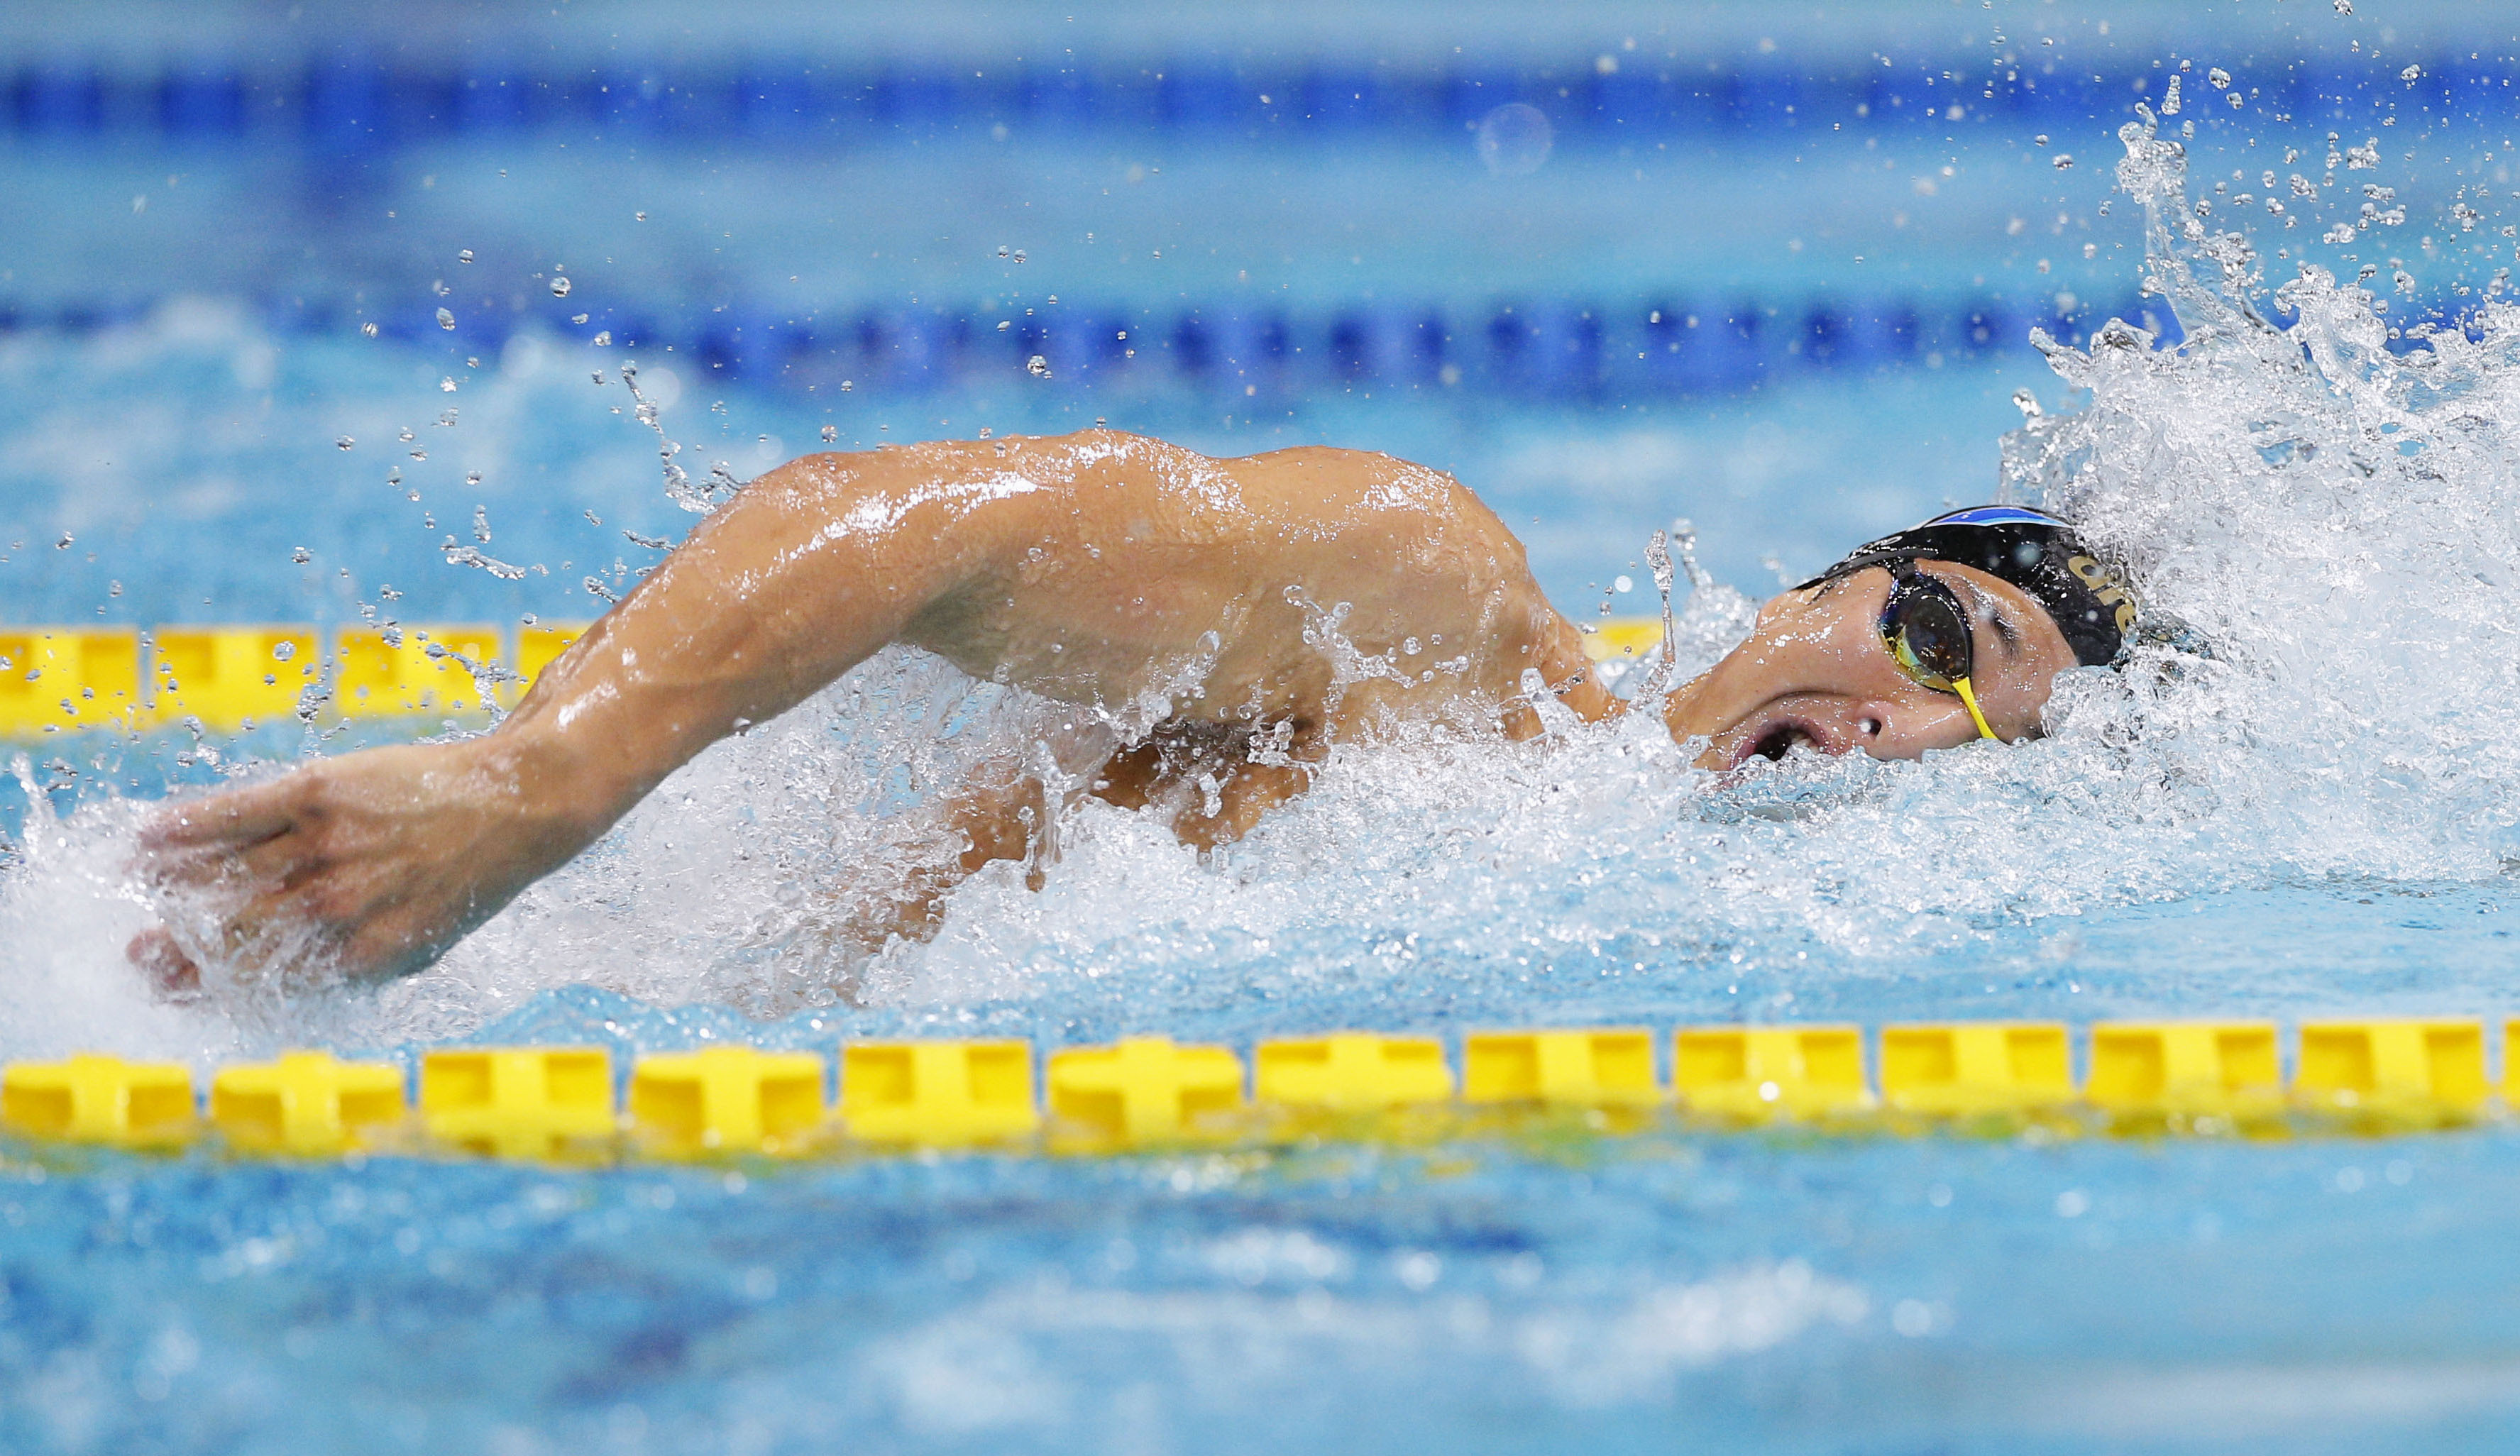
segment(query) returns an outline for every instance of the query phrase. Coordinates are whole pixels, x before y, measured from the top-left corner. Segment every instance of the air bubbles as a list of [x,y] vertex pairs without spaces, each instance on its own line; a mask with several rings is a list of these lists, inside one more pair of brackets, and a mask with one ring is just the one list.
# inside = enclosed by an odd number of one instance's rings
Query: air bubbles
[[827,424],[821,427],[820,435],[822,442],[828,444],[835,443],[837,439],[837,431],[834,425]]
[[599,386],[604,386],[608,382],[605,371],[599,369],[591,372],[591,376],[593,383]]
[[379,326],[373,322],[366,322],[361,325],[361,331],[364,336],[372,338],[377,337],[380,332]]
[[335,442],[338,449],[345,452],[354,448],[355,444],[354,438],[345,434],[338,437]]
[[291,559],[295,564],[306,564],[312,561],[312,552],[306,548],[300,546],[292,549]]
[[571,324],[578,326],[582,326],[588,323],[590,319],[590,315],[582,313],[571,316]]
[[2227,90],[2231,85],[2231,75],[2218,66],[2209,69],[2207,76],[2210,85],[2219,90]]
[[2075,162],[2074,157],[2069,154],[2059,154],[2051,159],[2053,167],[2058,170],[2067,170],[2072,168]]
[[56,550],[66,550],[74,544],[74,538],[71,533],[65,531],[55,545]]
[[853,381],[848,379],[843,379],[839,385],[840,392],[850,392],[853,388]]
[[435,318],[441,330],[452,331],[456,327],[455,315],[448,309],[441,306],[435,312]]
[[469,248],[459,249],[458,258],[459,263],[470,264],[474,261],[474,251]]
[[609,346],[612,341],[611,333],[608,330],[599,331],[591,341],[596,346]]
[[1553,129],[1545,113],[1526,103],[1510,103],[1491,110],[1475,126],[1476,152],[1491,175],[1519,176],[1536,172],[1548,159],[1553,147]]
[[456,381],[449,375],[441,378],[439,386],[441,392],[451,393],[456,391],[459,387]]
[[1050,363],[1044,355],[1034,354],[1028,360],[1025,367],[1028,373],[1035,377],[1048,379],[1054,375]]
[[643,210],[634,212],[634,221],[643,223],[648,220],[649,215],[646,211]]
[[404,426],[397,431],[397,438],[401,441],[407,443],[417,439],[416,433],[410,426]]
[[570,280],[566,276],[555,275],[549,285],[552,295],[557,298],[563,298],[569,295],[572,287]]
[[2409,64],[2400,73],[2401,79],[2409,85],[2421,77],[2421,67],[2417,65]]

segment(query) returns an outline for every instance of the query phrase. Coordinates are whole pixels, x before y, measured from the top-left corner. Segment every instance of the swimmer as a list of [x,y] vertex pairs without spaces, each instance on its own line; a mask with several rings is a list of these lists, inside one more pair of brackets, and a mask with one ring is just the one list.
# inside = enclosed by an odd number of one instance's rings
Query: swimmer
[[[354,983],[413,973],[600,837],[668,774],[712,743],[783,713],[888,644],[913,644],[974,676],[1089,708],[1166,705],[1134,742],[1115,737],[1086,781],[1102,799],[1164,816],[1182,840],[1203,848],[1234,839],[1300,791],[1330,740],[1369,740],[1409,723],[1477,721],[1515,739],[1541,732],[1525,675],[1590,722],[1629,710],[1594,673],[1577,627],[1548,603],[1506,523],[1450,476],[1374,453],[1316,447],[1218,460],[1148,438],[1099,429],[1062,437],[940,443],[806,457],[765,473],[711,517],[552,666],[495,729],[463,741],[368,749],[167,808],[142,835],[145,870],[167,887],[225,885],[232,906],[205,944],[158,927],[134,939],[130,956],[171,993],[198,987],[200,960],[286,958]],[[2053,516],[1996,506],[1953,513],[1875,543],[1763,607],[1750,638],[1703,675],[1645,704],[1715,772],[1808,749],[1904,759],[1975,741],[2031,739],[2059,672],[2114,660],[2135,617],[2126,590]],[[915,935],[950,883],[993,860],[1035,856],[1045,818],[1038,780],[1012,773],[961,791],[950,814],[967,850],[904,909],[898,930]],[[1395,670],[1340,684],[1318,616],[1344,604],[1337,633]]]

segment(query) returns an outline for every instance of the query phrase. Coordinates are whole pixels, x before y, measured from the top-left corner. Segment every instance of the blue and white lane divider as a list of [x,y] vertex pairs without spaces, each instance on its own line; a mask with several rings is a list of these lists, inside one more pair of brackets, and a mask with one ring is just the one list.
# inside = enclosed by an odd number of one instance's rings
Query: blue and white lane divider
[[[1039,389],[1186,390],[1226,400],[1317,396],[1326,391],[1460,391],[1511,398],[1596,402],[1727,393],[1792,373],[1928,367],[2028,348],[2033,327],[2071,343],[2115,316],[2175,341],[2181,334],[2167,307],[2134,292],[2104,300],[2002,297],[1856,299],[1838,295],[1693,297],[1679,291],[1610,304],[1565,298],[1453,304],[1359,303],[1314,310],[1020,300],[968,306],[863,306],[786,311],[740,301],[690,313],[543,304],[439,310],[435,297],[385,308],[297,298],[266,310],[279,331],[447,343],[487,355],[528,328],[584,343],[593,366],[626,357],[673,358],[686,375],[819,393],[846,390],[917,393],[1005,380]],[[0,334],[36,329],[75,335],[146,318],[150,303],[24,305],[0,300]]]
[[[2151,61],[2107,57],[2096,67],[2012,54],[1832,58],[1812,64],[1626,53],[1553,58],[1551,64],[1411,69],[1354,57],[1243,63],[1202,54],[1105,64],[1074,60],[958,66],[942,59],[618,57],[539,70],[508,57],[436,58],[346,49],[257,64],[195,57],[116,68],[74,54],[0,60],[0,129],[37,138],[119,132],[200,142],[254,139],[344,155],[449,138],[585,126],[646,144],[856,146],[895,136],[1010,127],[1045,134],[1121,131],[1241,141],[1368,135],[1454,142],[1501,105],[1536,106],[1569,145],[1610,145],[1758,130],[1877,131],[2119,117],[2134,101],[2159,99],[2168,77]],[[2385,67],[2361,56],[2233,57],[2184,75],[2190,110],[2321,123],[2342,108],[2379,100],[2432,117],[2507,118],[2520,105],[2520,60],[2481,46],[2428,56],[2392,54]]]

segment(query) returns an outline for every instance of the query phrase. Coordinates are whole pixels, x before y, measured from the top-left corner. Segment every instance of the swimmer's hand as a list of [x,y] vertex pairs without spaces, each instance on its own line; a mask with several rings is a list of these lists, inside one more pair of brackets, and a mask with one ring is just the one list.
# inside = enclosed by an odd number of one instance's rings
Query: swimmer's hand
[[139,869],[166,894],[202,893],[223,909],[211,943],[190,947],[164,926],[142,933],[127,948],[131,961],[170,995],[199,990],[202,955],[246,967],[280,963],[353,982],[378,982],[418,970],[493,914],[534,879],[564,861],[605,827],[567,812],[575,797],[540,781],[534,757],[509,736],[495,732],[466,742],[383,748],[315,763],[279,779],[170,806],[142,831]]

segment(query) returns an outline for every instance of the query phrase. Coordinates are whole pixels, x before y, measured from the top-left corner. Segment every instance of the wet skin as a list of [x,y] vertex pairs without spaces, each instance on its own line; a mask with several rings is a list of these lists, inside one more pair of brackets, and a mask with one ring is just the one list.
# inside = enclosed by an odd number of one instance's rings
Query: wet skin
[[[1183,840],[1204,846],[1236,837],[1305,785],[1307,766],[1331,738],[1370,738],[1407,722],[1484,720],[1519,739],[1541,731],[1520,684],[1530,669],[1588,721],[1624,711],[1591,672],[1578,629],[1548,604],[1504,521],[1450,477],[1377,454],[1312,447],[1222,461],[1117,431],[955,443],[807,457],[764,474],[716,514],[558,661],[498,728],[466,742],[378,748],[313,764],[274,780],[171,806],[143,833],[143,870],[166,885],[223,884],[234,907],[202,941],[155,928],[133,941],[131,958],[171,990],[197,984],[201,959],[291,960],[327,978],[369,981],[414,972],[597,838],[676,768],[717,739],[778,715],[889,643],[925,647],[968,672],[1076,704],[1138,711],[1090,783],[1102,798],[1166,814]],[[1750,640],[1664,703],[1673,735],[1709,739],[1700,766],[1723,771],[1804,742],[1820,751],[1907,758],[1977,737],[1959,699],[1921,687],[1897,671],[1874,629],[1891,578],[1879,569],[1769,602]],[[2017,589],[1968,568],[1926,562],[1972,607],[1981,705],[2002,737],[2034,736],[2052,677],[2074,661],[2055,626]],[[929,875],[893,929],[916,933],[949,884],[990,860],[1034,853],[1040,786],[1012,775],[968,788],[949,812],[969,846],[958,868]],[[1328,649],[1304,639],[1325,608],[1345,603],[1338,633],[1380,667],[1342,687]]]

